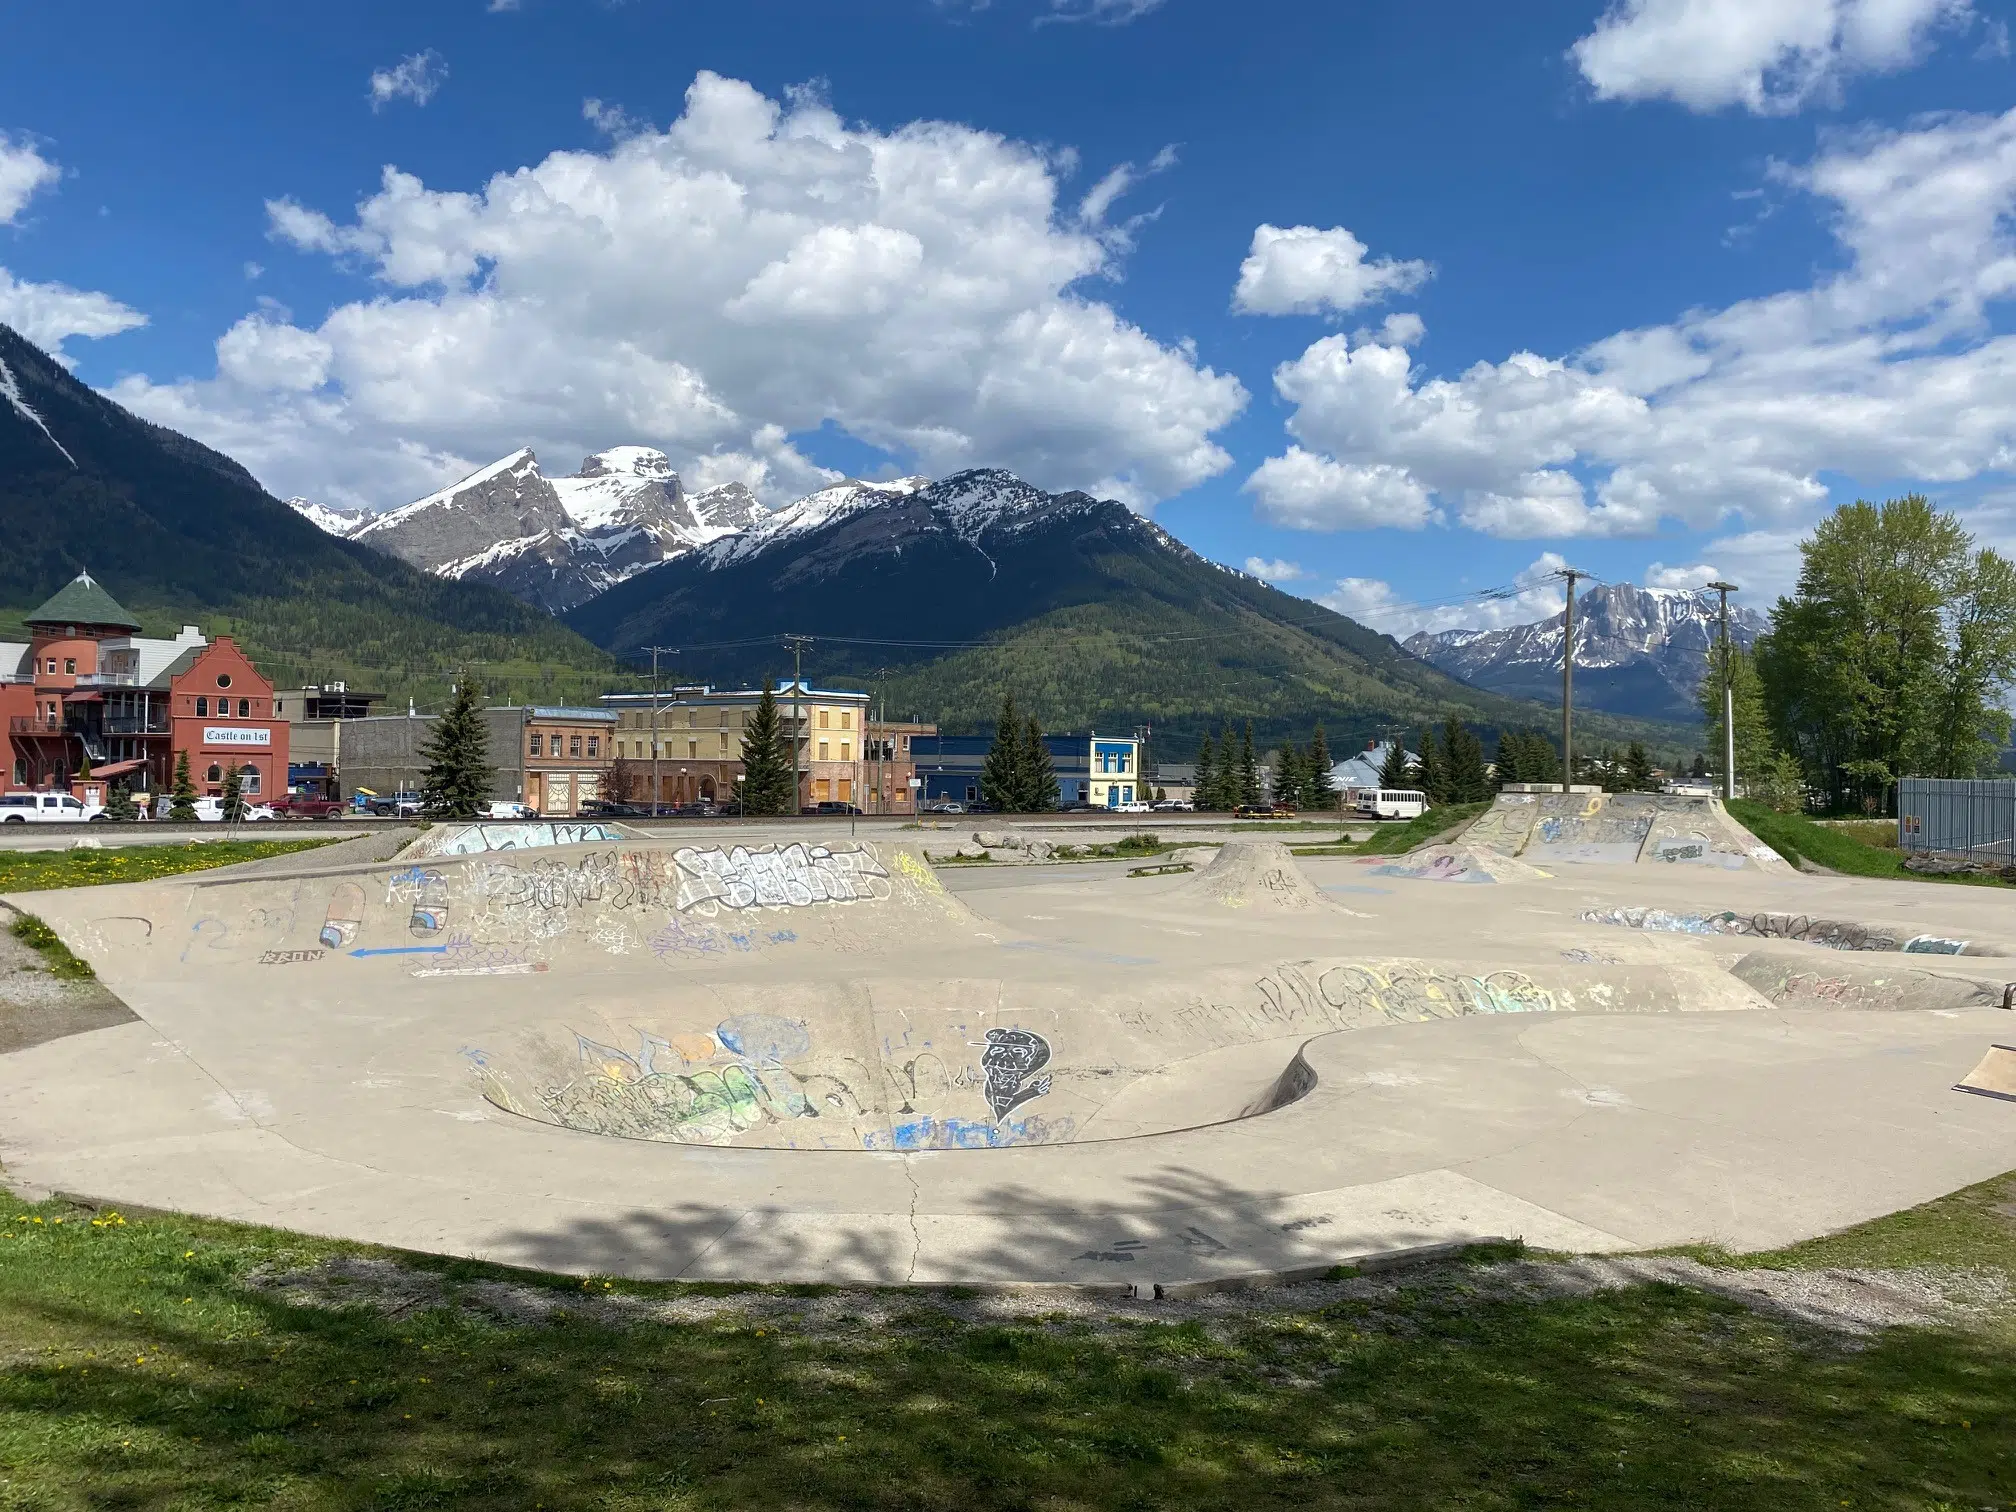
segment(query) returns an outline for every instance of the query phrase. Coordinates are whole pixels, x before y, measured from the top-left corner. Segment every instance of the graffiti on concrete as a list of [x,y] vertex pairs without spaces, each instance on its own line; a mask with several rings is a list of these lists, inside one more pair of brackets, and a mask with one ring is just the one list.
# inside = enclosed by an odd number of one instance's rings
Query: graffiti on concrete
[[925,891],[933,893],[943,893],[943,886],[936,874],[930,866],[909,853],[899,850],[892,855],[891,864],[896,872]]
[[448,925],[448,883],[442,873],[431,868],[409,867],[392,875],[388,880],[387,905],[407,905],[410,909],[408,923],[409,935],[426,940],[440,934]]
[[618,841],[624,838],[618,830],[603,824],[529,822],[525,823],[475,824],[438,832],[440,838],[423,840],[410,854],[437,855],[460,855]]
[[[1774,912],[1695,914],[1676,913],[1664,909],[1612,908],[1586,910],[1580,916],[1583,922],[1605,924],[1650,931],[1792,940],[1844,951],[1896,951],[1903,947],[1892,932],[1854,922]],[[1927,949],[1921,953],[1959,953],[1958,949],[1941,951]],[[1964,942],[1942,941],[1948,946],[1964,946]]]
[[521,947],[503,943],[478,943],[466,932],[458,932],[450,937],[442,952],[442,961],[415,968],[410,974],[417,978],[485,976],[513,976],[543,973],[548,970],[547,962],[530,960]]
[[869,847],[832,848],[796,843],[752,850],[739,845],[731,850],[682,848],[673,855],[679,874],[676,908],[712,917],[718,910],[772,909],[884,899],[890,896],[888,874]]
[[1960,955],[1965,953],[1968,941],[1928,935],[1920,935],[1907,940],[1902,947],[1903,952],[1917,954]]
[[918,1151],[1001,1148],[1029,1144],[1061,1143],[1071,1141],[1077,1122],[1070,1117],[979,1120],[925,1115],[892,1123],[888,1131],[867,1130],[862,1133],[862,1148],[872,1151]]
[[259,965],[280,965],[302,963],[323,959],[326,954],[325,950],[317,948],[289,950],[268,950],[259,957]]
[[985,1079],[984,1096],[998,1123],[1016,1108],[1049,1092],[1053,1080],[1047,1075],[1031,1077],[1049,1063],[1052,1051],[1045,1037],[1032,1031],[1008,1028],[988,1028],[980,1064]]
[[344,949],[354,942],[362,926],[365,909],[365,897],[362,887],[353,882],[342,882],[333,889],[319,936],[321,944],[331,949]]
[[1471,884],[1494,884],[1497,879],[1460,850],[1450,849],[1436,852],[1421,858],[1404,857],[1372,867],[1372,875],[1404,877],[1425,881],[1438,881]]

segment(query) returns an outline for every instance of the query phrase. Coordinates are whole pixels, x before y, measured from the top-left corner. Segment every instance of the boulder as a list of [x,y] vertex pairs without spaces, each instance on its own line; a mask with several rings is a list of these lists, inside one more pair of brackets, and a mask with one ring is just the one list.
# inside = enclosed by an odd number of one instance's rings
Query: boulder
[[974,842],[966,842],[959,845],[955,853],[959,858],[976,860],[987,858],[988,854],[986,847]]
[[1012,849],[1018,845],[1018,837],[1001,832],[987,831],[979,831],[973,836],[975,843],[990,850],[997,849]]

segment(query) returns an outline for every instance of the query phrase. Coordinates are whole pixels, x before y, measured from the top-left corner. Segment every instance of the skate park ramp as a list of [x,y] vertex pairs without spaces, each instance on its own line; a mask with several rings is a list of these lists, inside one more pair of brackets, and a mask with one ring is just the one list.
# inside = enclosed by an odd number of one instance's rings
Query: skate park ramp
[[1718,799],[1635,793],[1608,794],[1600,791],[1525,791],[1514,787],[1499,793],[1490,808],[1455,842],[1458,847],[1521,860],[1542,868],[1561,863],[1634,864],[1646,863],[1788,873],[1791,866],[1731,817]]
[[442,856],[620,841],[626,837],[616,826],[591,822],[532,821],[528,822],[482,822],[463,824],[435,824],[402,852],[409,859],[425,859]]
[[1990,1047],[1976,1066],[1955,1085],[1955,1089],[2016,1104],[2016,1046],[1995,1045]]
[[1173,905],[1254,910],[1277,913],[1305,913],[1334,907],[1301,870],[1287,846],[1275,841],[1234,841],[1223,844],[1210,864],[1166,895]]
[[1370,866],[1369,875],[1401,877],[1417,880],[1478,884],[1543,879],[1550,874],[1515,857],[1489,849],[1460,844],[1431,844]]

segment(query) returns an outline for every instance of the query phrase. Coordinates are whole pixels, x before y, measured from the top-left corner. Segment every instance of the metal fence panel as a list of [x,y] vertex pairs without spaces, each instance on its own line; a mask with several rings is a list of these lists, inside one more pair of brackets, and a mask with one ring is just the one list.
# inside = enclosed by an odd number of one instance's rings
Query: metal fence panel
[[2016,780],[1962,780],[1906,778],[1899,783],[1899,844],[1904,851],[1966,855],[1972,859],[2016,863]]

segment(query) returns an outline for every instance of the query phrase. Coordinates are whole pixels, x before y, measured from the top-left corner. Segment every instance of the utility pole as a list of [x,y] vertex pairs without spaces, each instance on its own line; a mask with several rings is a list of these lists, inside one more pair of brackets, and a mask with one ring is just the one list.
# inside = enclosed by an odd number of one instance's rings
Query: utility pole
[[657,818],[660,810],[660,691],[658,659],[661,654],[676,655],[679,648],[653,645],[646,648],[652,655],[653,696],[651,726],[651,815]]
[[1723,783],[1723,797],[1725,802],[1733,799],[1735,782],[1733,716],[1733,667],[1730,638],[1728,594],[1740,591],[1737,585],[1717,580],[1706,585],[1720,594],[1720,622],[1723,684],[1724,742],[1725,769]]
[[805,805],[801,782],[800,743],[804,735],[800,719],[800,698],[803,686],[802,675],[802,652],[812,644],[812,638],[804,635],[788,634],[783,637],[784,645],[792,652],[794,659],[793,696],[792,705],[793,731],[792,735],[794,788],[793,809],[794,814]]
[[1565,796],[1572,785],[1573,774],[1572,753],[1572,669],[1574,650],[1574,625],[1575,587],[1578,579],[1587,575],[1574,568],[1564,568],[1552,575],[1565,581],[1566,589],[1563,659],[1563,703],[1562,722],[1563,778],[1562,790]]

